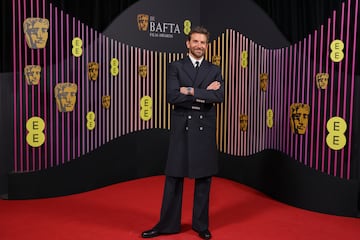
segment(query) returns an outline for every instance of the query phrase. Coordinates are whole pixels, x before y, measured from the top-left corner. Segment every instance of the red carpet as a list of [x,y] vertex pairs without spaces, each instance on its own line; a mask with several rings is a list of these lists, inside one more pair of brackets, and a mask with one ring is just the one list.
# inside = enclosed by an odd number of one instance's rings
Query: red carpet
[[[139,233],[150,228],[157,222],[159,214],[164,180],[164,176],[157,176],[117,184],[89,192],[62,197],[48,199],[11,201],[5,200],[0,200],[0,240],[116,240],[124,240],[141,239]],[[297,240],[302,239],[333,240],[360,240],[360,219],[335,216],[317,213],[292,207],[274,200],[250,188],[235,182],[219,178],[213,178],[210,207],[210,229],[215,240],[235,240],[239,239],[260,240]],[[182,232],[175,235],[160,236],[154,239],[165,240],[190,240],[201,239],[191,229],[191,220],[193,181],[186,179],[185,184],[183,206]]]

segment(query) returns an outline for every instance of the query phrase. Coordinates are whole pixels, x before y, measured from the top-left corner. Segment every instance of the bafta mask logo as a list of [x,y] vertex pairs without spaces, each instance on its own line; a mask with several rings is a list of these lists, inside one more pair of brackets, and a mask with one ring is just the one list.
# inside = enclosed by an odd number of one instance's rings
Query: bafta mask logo
[[24,69],[25,78],[28,85],[38,85],[40,80],[41,70],[41,66],[39,65],[26,65]]
[[106,95],[102,96],[102,104],[103,108],[108,109],[110,108],[111,98],[109,95]]
[[261,73],[260,76],[260,87],[261,91],[264,91],[264,93],[267,89],[268,78],[268,74],[266,73]]
[[65,83],[58,83],[55,87],[54,89],[56,101],[59,113],[60,112],[68,112],[73,111],[76,102],[77,86],[76,84],[67,82]]
[[24,20],[23,25],[23,29],[28,47],[32,49],[41,49],[45,47],[48,37],[49,22],[47,19],[43,18],[28,18]]
[[248,123],[248,116],[244,114],[241,114],[240,117],[240,130],[243,131],[247,131]]
[[147,74],[147,66],[145,65],[140,65],[138,71],[139,74],[142,78],[146,78]]
[[212,63],[215,65],[220,66],[221,60],[221,56],[219,55],[216,55],[212,56]]
[[316,84],[318,89],[326,89],[328,84],[329,74],[327,73],[317,73],[316,76]]
[[138,27],[139,31],[147,31],[149,22],[149,15],[145,14],[139,14],[137,15],[137,19]]
[[310,107],[308,104],[298,103],[293,103],[290,107],[290,123],[292,132],[296,134],[305,134],[307,127],[308,123],[308,119],[310,112]]
[[88,76],[89,80],[93,80],[93,81],[97,80],[99,71],[99,64],[96,62],[89,62],[88,65]]

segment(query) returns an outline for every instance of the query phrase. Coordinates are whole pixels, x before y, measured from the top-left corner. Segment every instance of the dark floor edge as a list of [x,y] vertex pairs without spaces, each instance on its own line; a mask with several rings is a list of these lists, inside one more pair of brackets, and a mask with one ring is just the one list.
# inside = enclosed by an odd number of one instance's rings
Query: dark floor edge
[[[152,129],[126,135],[116,139],[85,155],[62,166],[40,171],[27,173],[10,173],[8,180],[8,199],[28,199],[54,197],[84,192],[120,182],[151,176],[162,175],[167,156],[168,136],[168,131],[161,129]],[[219,172],[217,176],[236,181],[256,189],[277,200],[300,208],[335,215],[357,217],[359,213],[359,182],[355,180],[347,180],[328,175],[310,168],[302,164],[283,153],[275,150],[265,150],[251,156],[243,157],[237,157],[222,153],[219,154]]]

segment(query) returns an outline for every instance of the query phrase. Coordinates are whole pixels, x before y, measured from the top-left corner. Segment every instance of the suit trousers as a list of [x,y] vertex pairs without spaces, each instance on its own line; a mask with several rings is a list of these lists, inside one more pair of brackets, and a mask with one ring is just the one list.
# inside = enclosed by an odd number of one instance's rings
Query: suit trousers
[[[166,176],[163,198],[160,216],[160,220],[154,228],[163,233],[175,233],[180,232],[181,228],[181,222],[182,202],[184,177],[176,177]],[[192,223],[192,228],[198,232],[203,231],[208,229],[209,223],[209,197],[211,181],[211,177],[205,177],[203,178],[196,178],[195,183],[193,204]]]

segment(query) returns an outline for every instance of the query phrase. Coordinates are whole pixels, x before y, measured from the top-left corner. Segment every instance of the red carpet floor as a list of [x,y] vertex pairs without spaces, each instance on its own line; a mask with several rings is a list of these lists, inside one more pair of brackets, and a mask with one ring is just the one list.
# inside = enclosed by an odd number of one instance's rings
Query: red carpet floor
[[[0,240],[121,240],[141,239],[139,233],[150,228],[157,222],[159,214],[164,180],[164,176],[157,176],[117,184],[89,192],[62,197],[34,200],[0,200]],[[210,207],[210,229],[215,240],[236,240],[240,239],[259,240],[297,240],[302,239],[333,240],[360,240],[360,219],[328,215],[296,208],[276,201],[250,188],[235,182],[219,178],[213,178]],[[161,236],[154,239],[162,240],[191,240],[200,239],[195,232],[191,230],[191,220],[193,181],[188,179],[185,181],[183,206],[182,229],[180,234]]]

